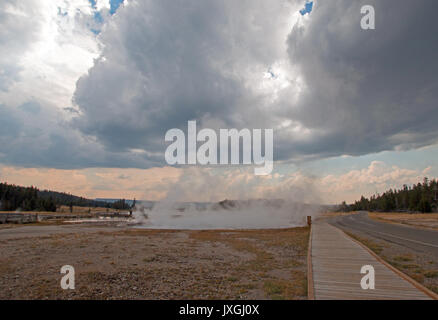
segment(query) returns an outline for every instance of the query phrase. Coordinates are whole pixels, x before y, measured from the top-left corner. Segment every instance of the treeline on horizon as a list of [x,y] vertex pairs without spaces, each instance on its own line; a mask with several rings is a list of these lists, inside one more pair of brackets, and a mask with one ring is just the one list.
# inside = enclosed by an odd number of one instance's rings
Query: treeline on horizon
[[357,211],[361,210],[372,211],[381,211],[388,212],[393,211],[416,212],[428,213],[437,211],[438,207],[437,199],[438,189],[438,181],[434,179],[430,181],[426,176],[422,183],[418,183],[411,186],[403,185],[402,189],[395,190],[391,189],[381,194],[374,195],[369,198],[361,197],[361,199],[353,204],[347,205],[344,201],[340,207],[340,211]]
[[44,190],[40,190],[35,187],[25,187],[4,183],[0,183],[0,211],[15,211],[19,210],[24,211],[37,211],[56,212],[57,208],[62,205],[69,206],[72,211],[73,206],[84,207],[97,207],[124,210],[130,209],[131,207],[124,199],[111,203],[102,201],[98,201],[76,196],[66,193]]

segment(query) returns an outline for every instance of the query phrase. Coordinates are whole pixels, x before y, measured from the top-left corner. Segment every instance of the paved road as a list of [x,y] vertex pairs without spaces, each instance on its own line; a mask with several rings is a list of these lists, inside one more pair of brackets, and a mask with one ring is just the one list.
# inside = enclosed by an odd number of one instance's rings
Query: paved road
[[352,215],[335,217],[328,220],[329,223],[347,231],[359,231],[370,236],[403,246],[418,251],[429,253],[438,257],[438,231],[420,229],[418,228],[393,224],[376,221],[369,218],[367,212],[360,212],[362,213]]

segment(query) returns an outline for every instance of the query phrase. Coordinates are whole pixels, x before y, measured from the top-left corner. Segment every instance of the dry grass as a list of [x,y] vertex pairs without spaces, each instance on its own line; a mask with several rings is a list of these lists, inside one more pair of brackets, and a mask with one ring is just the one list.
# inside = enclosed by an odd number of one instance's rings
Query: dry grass
[[[250,254],[252,258],[238,267],[232,277],[229,277],[230,281],[236,283],[239,279],[243,279],[252,274],[253,279],[262,278],[264,283],[257,282],[249,285],[253,289],[263,290],[265,298],[274,299],[291,299],[304,298],[307,294],[307,277],[305,272],[308,237],[308,228],[296,228],[294,229],[272,230],[238,231],[202,231],[194,232],[190,235],[191,239],[196,239],[197,241],[218,242],[224,243],[239,252]],[[240,284],[241,292],[246,292],[248,288],[248,284]],[[287,255],[282,255],[281,251]]]
[[430,278],[438,278],[438,270],[432,270],[430,271],[426,271],[424,274],[425,277]]
[[409,262],[414,260],[414,258],[412,254],[403,254],[405,255],[400,255],[394,256],[394,258],[393,259],[398,262]]
[[360,237],[352,233],[348,232],[344,230],[344,232],[352,238],[362,243],[374,252],[374,253],[379,254],[383,251],[384,247],[382,245],[375,242],[369,239]]
[[[0,262],[2,274],[0,278],[0,299],[225,299],[307,299],[306,261],[309,227],[280,230],[222,230],[200,231],[156,230],[127,229],[116,232],[98,231],[94,233],[62,234],[42,237],[17,239],[13,241],[1,241]],[[74,265],[76,272],[76,290],[71,291],[60,290],[59,285],[60,278],[59,267],[65,264]]]

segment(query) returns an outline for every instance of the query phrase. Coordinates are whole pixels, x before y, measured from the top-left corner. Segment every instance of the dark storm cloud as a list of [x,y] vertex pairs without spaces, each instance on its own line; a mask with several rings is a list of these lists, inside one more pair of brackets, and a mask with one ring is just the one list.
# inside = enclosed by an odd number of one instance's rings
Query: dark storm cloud
[[0,141],[1,145],[5,145],[7,140],[18,135],[20,131],[20,124],[18,120],[13,114],[9,113],[7,108],[3,105],[0,104]]
[[[247,118],[253,118],[258,106],[251,103],[252,96],[245,89],[239,73],[252,63],[272,63],[276,57],[275,48],[263,47],[263,39],[270,30],[274,34],[271,18],[263,15],[263,8],[268,6],[257,0],[258,8],[245,7],[248,1],[236,4],[219,1],[195,1],[182,2],[166,1],[132,3],[113,20],[102,37],[105,47],[102,58],[89,73],[78,82],[75,100],[84,114],[74,122],[84,133],[97,137],[109,150],[125,150],[131,148],[142,148],[154,152],[164,153],[164,135],[168,129],[187,127],[187,120],[217,121],[226,127],[245,126]],[[249,30],[257,28],[261,31]]]
[[89,167],[148,167],[160,164],[149,160],[144,154],[135,154],[128,152],[113,152],[106,150],[98,143],[89,139],[85,139],[78,131],[71,128],[69,124],[62,120],[62,114],[55,109],[41,106],[34,102],[28,102],[16,108],[11,108],[0,104],[0,163],[7,165],[30,167],[45,167],[67,169]]
[[[104,50],[93,66],[78,82],[74,96],[75,108],[66,108],[68,115],[57,110],[65,106],[48,106],[32,102],[16,108],[0,104],[0,162],[11,165],[68,168],[97,167],[133,167],[144,168],[164,164],[164,134],[173,127],[186,130],[187,120],[197,120],[200,127],[221,128],[275,128],[274,154],[276,160],[299,161],[344,155],[359,155],[394,149],[411,149],[436,143],[438,136],[437,116],[438,80],[438,26],[435,16],[438,11],[438,2],[431,0],[411,0],[357,1],[345,0],[315,1],[312,11],[303,17],[299,13],[306,1],[273,1],[256,0],[234,1],[132,1],[116,13],[98,36]],[[5,18],[0,20],[4,30],[0,32],[0,90],[6,90],[18,77],[18,66],[10,61],[36,36],[24,19],[22,25]],[[374,5],[376,12],[376,30],[365,31],[360,28],[360,7],[366,4]],[[290,86],[275,85],[275,90],[267,89],[286,73]],[[301,22],[293,27],[294,15],[300,16]],[[75,117],[70,123],[62,119]]]
[[[415,148],[437,142],[438,133],[438,110],[437,106],[438,90],[438,62],[436,58],[438,50],[438,26],[436,22],[437,2],[432,0],[410,1],[387,0],[383,1],[320,1],[312,14],[311,23],[303,28],[295,28],[289,36],[289,55],[292,62],[299,65],[309,89],[302,95],[298,105],[291,110],[284,108],[283,116],[295,119],[311,130],[322,131],[322,135],[317,135],[306,144],[294,145],[284,151],[283,157],[288,157],[296,152],[316,156],[328,154],[335,155],[343,154],[358,155],[386,150]],[[361,30],[359,23],[361,17],[360,9],[363,4],[372,4],[376,9],[376,30]]]
[[[225,127],[243,127],[254,128],[262,125],[277,128],[280,121],[290,120],[300,125],[309,132],[305,136],[295,135],[285,128],[276,130],[275,151],[277,159],[297,161],[345,154],[358,155],[393,149],[414,148],[436,142],[438,134],[437,120],[438,64],[436,60],[438,27],[435,19],[438,3],[432,0],[412,1],[358,1],[337,0],[317,2],[309,19],[303,26],[292,29],[287,40],[287,52],[292,65],[296,66],[305,82],[305,87],[296,104],[290,103],[290,94],[296,89],[292,86],[281,91],[279,100],[267,109],[238,77],[251,63],[269,65],[279,57],[274,54],[270,60],[266,54],[250,54],[254,50],[269,52],[269,33],[259,33],[267,39],[262,50],[257,46],[264,42],[253,42],[254,33],[244,34],[230,27],[233,20],[226,7],[215,2],[193,2],[184,9],[166,2],[139,4],[123,12],[109,29],[103,39],[106,43],[105,59],[98,62],[88,75],[79,81],[75,98],[83,114],[75,124],[85,133],[96,137],[110,149],[142,148],[154,152],[164,152],[163,135],[169,128],[185,128],[187,120],[213,119]],[[365,31],[360,28],[360,7],[366,4],[375,5],[377,30]],[[245,17],[249,14],[243,10],[240,17]],[[240,55],[247,55],[248,60],[241,59]]]

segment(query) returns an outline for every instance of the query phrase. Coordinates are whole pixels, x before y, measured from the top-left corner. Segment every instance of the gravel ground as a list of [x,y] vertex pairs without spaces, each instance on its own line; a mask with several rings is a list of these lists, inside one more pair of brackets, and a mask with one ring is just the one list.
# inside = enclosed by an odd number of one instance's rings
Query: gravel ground
[[[298,228],[279,230],[217,231],[182,231],[138,230],[125,228],[113,229],[84,227],[84,231],[59,227],[53,233],[39,234],[33,225],[31,236],[8,237],[2,238],[0,232],[0,299],[305,299],[307,295],[306,259],[309,228]],[[63,265],[72,265],[75,269],[75,290],[62,290],[60,286],[61,275],[60,270]],[[10,230],[23,231],[23,227],[14,227]]]

